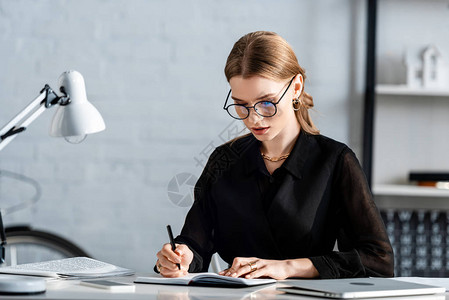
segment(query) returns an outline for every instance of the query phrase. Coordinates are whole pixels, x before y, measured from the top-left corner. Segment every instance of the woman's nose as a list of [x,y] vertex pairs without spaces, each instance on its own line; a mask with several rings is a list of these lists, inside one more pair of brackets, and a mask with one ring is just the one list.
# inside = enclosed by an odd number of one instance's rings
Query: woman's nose
[[263,118],[263,116],[260,116],[256,111],[254,107],[253,107],[249,109],[249,114],[248,118],[250,122],[255,123]]

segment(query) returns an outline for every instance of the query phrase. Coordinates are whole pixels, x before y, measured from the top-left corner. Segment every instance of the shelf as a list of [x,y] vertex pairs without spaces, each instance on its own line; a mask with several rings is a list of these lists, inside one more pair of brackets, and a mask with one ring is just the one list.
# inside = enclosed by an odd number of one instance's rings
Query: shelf
[[377,185],[373,187],[373,194],[377,196],[403,196],[426,197],[444,197],[449,198],[449,189],[439,189],[432,187],[425,187],[410,185],[395,185],[391,184],[391,185],[386,184],[384,185]]
[[445,89],[441,88],[440,89],[434,88],[428,88],[410,87],[406,85],[376,85],[376,94],[383,95],[399,95],[422,96],[430,96],[449,97],[449,89]]

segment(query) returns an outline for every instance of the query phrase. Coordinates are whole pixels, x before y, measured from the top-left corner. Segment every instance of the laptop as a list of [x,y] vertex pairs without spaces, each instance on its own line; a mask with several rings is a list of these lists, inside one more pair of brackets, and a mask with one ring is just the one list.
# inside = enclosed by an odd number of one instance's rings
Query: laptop
[[445,293],[446,288],[409,282],[400,281],[389,278],[349,278],[347,279],[329,279],[307,280],[285,280],[280,282],[286,285],[277,288],[277,290],[283,291],[288,293],[321,297],[343,299],[352,299],[377,297],[400,296],[423,295]]

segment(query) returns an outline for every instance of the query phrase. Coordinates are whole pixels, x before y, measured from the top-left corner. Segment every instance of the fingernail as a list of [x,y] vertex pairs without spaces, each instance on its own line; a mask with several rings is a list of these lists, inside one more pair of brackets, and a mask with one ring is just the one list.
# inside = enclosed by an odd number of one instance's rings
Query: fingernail
[[233,274],[230,276],[235,277],[237,276],[237,273],[231,273]]

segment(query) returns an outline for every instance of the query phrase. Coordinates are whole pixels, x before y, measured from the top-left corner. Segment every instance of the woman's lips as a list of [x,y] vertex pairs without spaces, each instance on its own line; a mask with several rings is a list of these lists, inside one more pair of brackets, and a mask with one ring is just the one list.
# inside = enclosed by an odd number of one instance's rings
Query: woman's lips
[[266,133],[269,129],[271,127],[255,127],[251,128],[251,131],[256,135],[262,135]]

